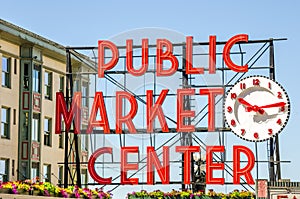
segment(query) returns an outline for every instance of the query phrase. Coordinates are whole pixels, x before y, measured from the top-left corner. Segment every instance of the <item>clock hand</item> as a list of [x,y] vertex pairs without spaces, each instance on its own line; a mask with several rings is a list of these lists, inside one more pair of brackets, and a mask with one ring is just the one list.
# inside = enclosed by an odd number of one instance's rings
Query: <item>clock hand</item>
[[247,106],[246,109],[247,112],[253,111],[255,112],[259,112],[261,115],[262,113],[263,115],[264,111],[262,108],[255,105],[254,106],[252,105],[242,98],[238,98],[239,103],[243,104],[243,105]]
[[254,106],[253,106],[245,100],[242,98],[238,98],[239,103],[240,103],[246,106],[246,111],[248,112],[252,111]]
[[285,106],[286,103],[284,102],[280,102],[272,104],[271,104],[258,107],[261,109],[263,108],[267,108],[280,107]]
[[238,98],[239,103],[240,103],[248,107],[254,107],[252,105],[242,98]]
[[258,107],[258,112],[262,114],[264,113],[264,108],[270,108],[277,107],[281,107],[285,106],[286,103],[284,102],[277,102],[279,103],[275,103],[271,104]]

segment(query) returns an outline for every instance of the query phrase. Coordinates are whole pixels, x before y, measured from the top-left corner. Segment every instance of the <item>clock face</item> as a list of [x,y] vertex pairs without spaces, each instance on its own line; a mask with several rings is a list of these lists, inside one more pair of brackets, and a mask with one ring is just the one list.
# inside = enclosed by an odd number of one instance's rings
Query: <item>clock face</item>
[[281,132],[288,120],[290,109],[290,103],[287,94],[281,85],[274,81],[264,76],[252,76],[241,80],[232,87],[227,94],[224,103],[224,113],[225,119],[228,125],[235,134],[241,138],[250,141],[262,141],[267,140],[272,137]]

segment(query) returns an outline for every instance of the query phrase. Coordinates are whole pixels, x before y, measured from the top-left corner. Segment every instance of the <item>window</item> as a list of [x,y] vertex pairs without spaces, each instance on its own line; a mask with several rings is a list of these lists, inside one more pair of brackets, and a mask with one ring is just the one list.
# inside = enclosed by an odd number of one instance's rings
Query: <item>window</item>
[[29,63],[24,63],[24,73],[23,86],[24,90],[28,90],[29,88]]
[[9,132],[10,130],[10,109],[5,107],[2,107],[1,112],[1,137],[5,138],[9,138],[10,134]]
[[80,82],[77,78],[77,80],[74,80],[73,85],[73,90],[74,92],[78,92],[80,88]]
[[42,68],[38,65],[34,65],[33,74],[33,85],[32,83],[33,88],[33,92],[41,93],[40,92],[40,68]]
[[45,90],[44,89],[45,99],[50,99],[51,101],[52,97],[52,73],[46,71],[45,74],[44,84]]
[[39,142],[39,119],[40,121],[39,116],[39,114],[33,114],[32,125],[32,138],[31,136],[32,141],[36,141]]
[[59,186],[61,186],[63,182],[63,173],[64,169],[63,171],[63,166],[59,166],[58,171],[58,182]]
[[39,177],[39,163],[35,162],[32,162],[31,173],[31,179],[37,179],[35,178]]
[[9,179],[8,173],[9,169],[9,160],[7,159],[0,159],[0,181],[3,182],[7,182]]
[[13,125],[16,125],[16,109],[13,109]]
[[17,59],[14,59],[14,74],[17,74]]
[[83,187],[87,187],[87,170],[86,169],[82,169],[81,172],[81,182],[83,186]]
[[64,146],[64,140],[65,126],[64,121],[61,121],[62,125],[61,123],[61,133],[59,135],[59,148],[63,148]]
[[82,98],[83,96],[82,105],[83,107],[87,107],[88,105],[88,86],[87,82],[83,82],[82,89]]
[[81,135],[80,140],[81,138],[81,150],[84,151],[88,151],[88,147],[87,140],[88,142],[87,137],[87,135]]
[[52,124],[52,120],[49,118],[45,118],[44,121],[44,145],[51,146],[51,136]]
[[60,85],[59,90],[60,92],[64,92],[64,76],[60,76],[59,81],[60,79]]
[[64,138],[63,133],[59,134],[59,148],[63,148]]
[[51,180],[51,165],[45,165],[47,164],[43,165],[43,182],[50,182]]
[[28,112],[24,112],[23,115],[24,121],[23,125],[23,129],[22,129],[23,131],[21,137],[22,135],[22,139],[27,140],[29,140],[29,123],[28,125],[29,121],[29,114]]
[[27,162],[21,162],[21,168],[18,173],[19,173],[20,180],[24,180],[29,178],[28,176],[27,178],[27,173],[28,167]]
[[10,59],[5,57],[2,57],[2,86],[4,87],[8,87],[9,89],[10,85]]
[[16,175],[15,174],[15,160],[12,160],[12,166],[11,168],[12,176]]

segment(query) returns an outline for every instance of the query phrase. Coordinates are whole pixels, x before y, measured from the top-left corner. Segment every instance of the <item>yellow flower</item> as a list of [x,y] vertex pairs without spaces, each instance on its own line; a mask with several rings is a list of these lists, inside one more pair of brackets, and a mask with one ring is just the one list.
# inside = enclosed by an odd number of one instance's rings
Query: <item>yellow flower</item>
[[12,183],[10,182],[8,182],[2,185],[2,187],[6,189],[12,189]]
[[21,189],[27,191],[30,189],[30,185],[24,183],[20,183],[17,185],[18,189]]

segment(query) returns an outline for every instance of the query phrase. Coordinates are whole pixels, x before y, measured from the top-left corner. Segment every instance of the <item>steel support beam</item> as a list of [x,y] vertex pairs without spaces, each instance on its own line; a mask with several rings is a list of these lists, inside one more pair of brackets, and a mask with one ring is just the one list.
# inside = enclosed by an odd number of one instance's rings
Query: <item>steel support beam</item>
[[[68,184],[74,185],[76,184],[79,187],[81,187],[80,163],[79,152],[78,139],[78,135],[76,134],[73,135],[73,141],[70,141],[71,137],[69,133],[73,131],[71,130],[68,132],[65,127],[65,133],[64,131],[65,137],[64,141],[65,146],[64,150],[64,187],[66,188],[70,185]],[[71,58],[71,54],[68,48],[66,51],[66,73],[67,71],[66,80],[66,101],[67,109],[69,109],[72,103],[73,91],[73,80]],[[73,148],[75,151],[75,157],[76,165],[75,163],[76,171],[75,169],[76,173],[77,182],[75,183],[75,179],[72,175],[73,169],[69,167],[73,166],[68,164]],[[69,180],[71,181],[69,184]]]
[[[280,158],[279,143],[279,139],[278,134],[274,137],[276,138],[271,138],[269,141],[269,149],[270,153],[269,160],[270,161],[269,166],[269,178],[271,182],[273,181],[277,181],[281,179],[281,175]],[[270,61],[269,75],[270,79],[275,80],[275,70],[274,51],[274,46],[273,41],[274,40],[270,39],[269,53],[269,63]],[[275,159],[277,163],[275,165],[274,163]]]

